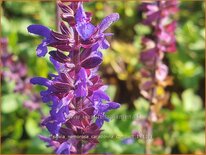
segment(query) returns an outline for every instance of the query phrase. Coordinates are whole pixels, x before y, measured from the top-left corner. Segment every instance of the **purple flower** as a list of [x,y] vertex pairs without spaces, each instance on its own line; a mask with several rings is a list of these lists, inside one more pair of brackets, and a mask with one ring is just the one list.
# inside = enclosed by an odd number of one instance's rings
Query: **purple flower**
[[[110,101],[110,99],[107,95],[106,93],[101,90],[99,90],[94,92],[92,100],[94,104],[95,109],[94,114],[97,118],[96,121],[96,125],[97,123],[98,127],[101,127],[103,125],[104,121],[109,121],[109,120],[105,115],[105,113],[109,111],[109,110],[116,109],[120,107],[120,104],[114,102],[108,102],[109,101]],[[103,104],[103,101],[107,101],[106,105],[104,102]]]
[[40,25],[31,25],[28,27],[28,31],[31,33],[41,36],[45,38],[42,42],[41,45],[40,43],[36,50],[38,56],[41,57],[46,55],[47,51],[47,45],[49,45],[53,40],[52,36],[51,35],[51,29],[50,31],[47,27]]
[[[48,51],[47,49],[47,45],[48,46],[54,47],[60,50],[67,51],[65,50],[70,50],[72,48],[74,40],[73,35],[73,31],[71,29],[67,29],[65,30],[66,34],[60,34],[51,30],[44,26],[40,25],[31,25],[27,28],[29,32],[34,34],[39,35],[45,38],[39,46],[38,46],[36,50],[37,56],[42,57],[44,57]],[[66,25],[61,24],[61,27],[63,27]]]
[[[50,60],[57,72],[57,74],[50,74],[50,78],[36,77],[31,79],[31,83],[41,85],[47,87],[47,89],[40,92],[43,102],[47,103],[50,102],[50,115],[42,121],[42,125],[45,126],[52,136],[48,139],[40,137],[42,140],[48,143],[50,147],[53,147],[57,154],[86,153],[98,143],[98,137],[101,132],[101,128],[104,122],[110,120],[106,117],[106,113],[111,110],[119,108],[119,104],[111,101],[107,94],[106,95],[104,85],[100,77],[97,73],[99,66],[103,59],[100,49],[105,49],[109,47],[109,43],[107,42],[105,37],[112,34],[104,33],[105,31],[111,24],[119,19],[119,15],[115,13],[108,16],[98,25],[94,26],[91,22],[92,17],[90,13],[84,11],[82,2],[73,2],[68,5],[66,5],[60,2],[59,5],[62,11],[62,19],[69,24],[69,28],[63,21],[60,26],[61,33],[52,31],[42,26],[29,26],[28,28],[29,32],[45,37],[43,41],[37,49],[37,56],[44,56],[47,52],[47,47],[50,46],[56,48],[56,50],[50,51]],[[83,136],[88,136],[85,138],[80,138]]]
[[107,44],[109,44],[104,37],[109,35],[111,35],[107,33],[105,34],[103,33],[112,23],[117,21],[119,18],[119,14],[115,13],[112,14],[103,19],[101,23],[96,27],[92,24],[90,23],[91,19],[84,11],[82,4],[83,3],[79,3],[80,6],[79,7],[77,10],[75,18],[76,22],[76,29],[79,35],[82,39],[82,46],[89,48],[91,43],[96,43],[104,49],[106,49],[110,46]]
[[80,5],[77,10],[76,13],[75,17],[76,23],[76,29],[80,37],[84,40],[85,40],[89,39],[94,32],[95,28],[95,26],[94,25],[90,23],[90,16],[89,18],[85,12],[84,13],[83,5],[80,3],[79,2]]

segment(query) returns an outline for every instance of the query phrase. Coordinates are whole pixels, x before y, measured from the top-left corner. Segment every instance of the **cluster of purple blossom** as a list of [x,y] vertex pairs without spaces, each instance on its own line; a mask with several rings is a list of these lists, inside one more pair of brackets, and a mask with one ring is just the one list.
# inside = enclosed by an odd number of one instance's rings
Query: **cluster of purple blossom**
[[3,83],[10,82],[14,82],[15,84],[15,86],[13,92],[16,93],[20,93],[25,95],[29,97],[29,99],[24,101],[23,105],[30,110],[36,110],[40,108],[41,99],[39,95],[38,94],[34,94],[32,90],[32,86],[29,81],[30,79],[30,77],[28,77],[28,72],[26,64],[20,59],[15,57],[15,55],[9,52],[7,46],[8,48],[8,42],[7,38],[0,38],[1,48],[2,53],[1,54],[1,61],[2,69],[0,73],[1,79]]
[[[60,27],[61,33],[53,31],[41,25],[30,25],[27,30],[31,33],[42,36],[45,38],[37,48],[37,56],[42,57],[46,55],[48,46],[56,48],[49,52],[50,60],[53,64],[58,74],[49,74],[50,78],[36,77],[31,79],[31,83],[41,85],[47,87],[48,89],[40,92],[43,102],[51,104],[50,116],[43,120],[42,125],[46,127],[52,136],[48,137],[40,136],[42,140],[48,143],[48,146],[53,147],[57,154],[82,153],[86,153],[98,143],[98,137],[102,130],[100,130],[104,122],[110,120],[106,117],[105,113],[113,109],[117,109],[120,105],[114,102],[111,102],[109,97],[105,92],[106,88],[97,73],[98,68],[102,61],[102,54],[99,50],[108,48],[109,44],[105,37],[113,35],[110,33],[104,33],[105,31],[111,24],[119,19],[119,16],[116,12],[103,19],[99,25],[95,26],[91,23],[92,13],[84,11],[82,2],[71,2],[68,6],[62,2],[57,2],[62,12],[61,17],[64,22],[61,22]],[[86,135],[87,138],[80,138]]]
[[171,18],[178,10],[178,0],[173,0],[169,1],[165,0],[161,1],[150,2],[146,3],[146,2],[141,4],[140,9],[143,13],[145,17],[143,23],[151,28],[153,32],[149,37],[143,37],[142,42],[144,49],[140,56],[140,60],[145,65],[141,72],[144,79],[140,87],[142,95],[146,98],[154,103],[158,101],[159,97],[157,92],[158,86],[165,87],[168,79],[168,68],[163,62],[165,52],[176,52],[176,44],[175,31],[177,23]]

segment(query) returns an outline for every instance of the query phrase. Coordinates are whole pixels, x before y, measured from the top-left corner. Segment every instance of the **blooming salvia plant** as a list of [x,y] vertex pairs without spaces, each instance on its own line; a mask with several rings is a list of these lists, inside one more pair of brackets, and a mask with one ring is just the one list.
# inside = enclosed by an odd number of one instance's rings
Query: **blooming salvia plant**
[[53,64],[58,74],[49,74],[50,78],[36,77],[31,79],[31,83],[41,85],[47,87],[47,90],[40,92],[43,102],[48,103],[51,108],[49,116],[43,120],[41,124],[46,127],[51,134],[50,137],[39,136],[43,141],[47,142],[49,147],[53,147],[57,154],[82,153],[86,153],[98,143],[98,137],[102,131],[101,128],[104,122],[109,120],[104,114],[110,110],[119,108],[119,103],[111,102],[109,96],[105,93],[106,87],[97,73],[98,68],[102,61],[102,54],[99,50],[109,48],[109,44],[105,37],[113,35],[109,33],[105,33],[105,31],[111,24],[119,19],[119,16],[116,12],[103,19],[101,23],[95,26],[91,23],[92,15],[90,12],[85,12],[83,6],[83,2],[72,2],[68,5],[62,2],[58,2],[58,5],[62,11],[61,17],[63,21],[60,25],[61,34],[41,25],[30,25],[27,30],[31,33],[42,36],[45,38],[37,48],[37,56],[42,57],[46,55],[48,50],[47,47],[53,47],[56,49],[49,52],[50,56],[50,60]]
[[[147,118],[136,122],[143,124],[142,125],[143,130],[144,130],[147,137],[151,136],[152,128],[152,122],[156,122],[161,120],[161,116],[159,112],[162,106],[168,102],[169,97],[169,93],[164,90],[167,86],[172,84],[172,78],[168,74],[168,68],[166,64],[164,64],[163,60],[165,53],[172,52],[176,52],[176,44],[175,31],[177,23],[174,20],[174,14],[178,12],[178,0],[158,0],[151,2],[145,2],[141,4],[139,8],[142,12],[144,16],[143,23],[151,28],[152,32],[151,34],[142,38],[142,44],[144,48],[140,56],[140,61],[142,62],[143,66],[141,73],[142,78],[140,86],[140,91],[143,96],[150,102],[150,109]],[[146,146],[146,154],[150,153],[150,148]]]

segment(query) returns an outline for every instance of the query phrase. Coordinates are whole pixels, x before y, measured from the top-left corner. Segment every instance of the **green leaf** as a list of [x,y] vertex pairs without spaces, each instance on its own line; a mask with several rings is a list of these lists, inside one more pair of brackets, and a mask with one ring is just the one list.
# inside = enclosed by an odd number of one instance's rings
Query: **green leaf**
[[9,113],[13,112],[18,108],[18,104],[17,99],[17,97],[18,99],[17,94],[7,94],[9,95],[4,95],[2,98],[2,102],[1,107],[2,105],[1,109],[2,107],[2,112],[5,113]]
[[19,119],[15,122],[15,127],[14,125],[15,130],[14,128],[15,132],[13,132],[12,137],[12,138],[17,140],[21,138],[23,131],[23,120]]
[[33,137],[40,133],[40,129],[36,121],[32,118],[28,118],[26,122],[26,127],[25,125],[26,129],[26,133],[27,132],[29,136]]
[[141,97],[139,98],[138,99],[134,101],[134,105],[136,109],[140,114],[145,115],[147,114],[149,108],[149,104],[147,100]]
[[199,111],[202,107],[202,101],[200,97],[194,94],[193,90],[192,89],[188,89],[184,91],[182,95],[183,103],[184,110],[188,112],[195,111]]
[[177,93],[172,93],[171,98],[171,103],[177,107],[181,106],[181,102],[180,98],[179,98]]
[[48,73],[49,69],[48,71],[48,66],[46,61],[43,59],[37,59],[37,65],[36,63],[37,67],[36,65],[38,76],[45,77],[47,77]]
[[149,27],[141,24],[137,24],[136,26],[135,24],[134,30],[140,35],[142,35],[149,34],[151,31]]
[[16,31],[12,30],[12,33],[11,31],[8,37],[9,37],[9,46],[12,47],[12,51],[13,51],[18,54],[18,50],[14,49],[17,48],[18,36]]

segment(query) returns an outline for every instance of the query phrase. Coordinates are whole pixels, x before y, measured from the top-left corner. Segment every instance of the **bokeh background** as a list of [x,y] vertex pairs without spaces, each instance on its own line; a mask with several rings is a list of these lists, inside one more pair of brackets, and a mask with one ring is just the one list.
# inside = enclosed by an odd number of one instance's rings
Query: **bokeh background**
[[[40,37],[34,37],[27,32],[27,26],[31,24],[42,24],[52,29],[56,29],[56,3],[53,1],[33,1],[15,2],[11,0],[1,2],[1,40],[2,44],[1,53],[1,130],[1,152],[7,154],[16,153],[20,154],[39,153],[52,153],[51,149],[46,147],[44,143],[38,139],[38,135],[48,135],[47,130],[40,127],[41,118],[49,112],[49,108],[41,102],[38,93],[42,88],[36,86],[34,87],[29,84],[29,79],[34,76],[40,76],[47,77],[49,73],[54,72],[54,69],[50,63],[48,57],[44,58],[36,58],[35,50],[41,39]],[[205,7],[203,1],[190,1],[182,1],[180,4],[180,10],[175,17],[178,21],[178,27],[176,31],[177,45],[177,52],[172,54],[166,54],[165,61],[170,70],[170,74],[174,79],[174,85],[168,88],[171,94],[170,102],[161,110],[162,115],[164,116],[162,122],[154,124],[153,137],[151,149],[154,154],[165,153],[203,153],[205,148],[205,95],[205,79],[204,75],[205,53],[205,30],[204,11]],[[139,61],[139,55],[141,51],[141,37],[150,31],[147,27],[141,24],[141,15],[138,10],[139,2],[122,0],[114,1],[107,1],[85,3],[86,10],[93,12],[93,23],[97,24],[102,19],[107,15],[113,12],[119,12],[121,19],[108,30],[115,34],[110,40],[111,44],[111,48],[103,52],[104,56],[104,60],[99,72],[108,86],[108,93],[112,99],[122,104],[121,108],[110,112],[109,116],[123,116],[116,119],[111,119],[110,123],[105,123],[103,127],[105,135],[120,136],[115,138],[101,138],[100,142],[97,146],[91,153],[111,153],[115,154],[128,153],[144,153],[144,142],[140,139],[135,140],[130,138],[133,131],[138,130],[138,123],[134,123],[136,118],[145,116],[149,107],[149,103],[140,95],[138,87],[140,79],[139,71],[142,66]]]

